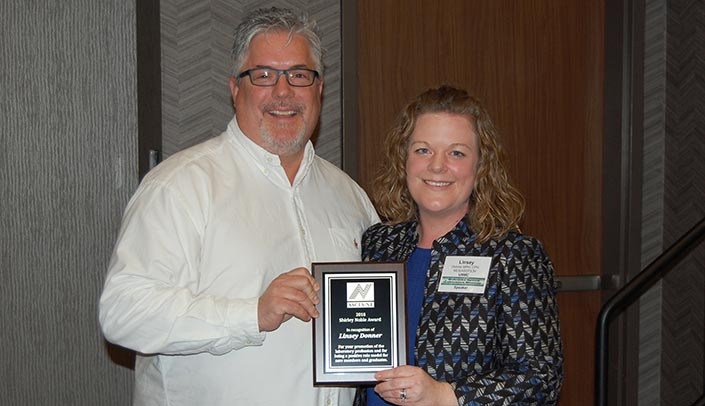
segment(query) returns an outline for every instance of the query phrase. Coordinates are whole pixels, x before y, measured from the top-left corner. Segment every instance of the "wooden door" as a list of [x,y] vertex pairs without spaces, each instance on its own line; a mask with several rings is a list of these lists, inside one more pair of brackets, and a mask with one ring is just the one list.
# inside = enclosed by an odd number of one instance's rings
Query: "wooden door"
[[[374,170],[380,161],[382,140],[396,115],[409,100],[426,88],[445,83],[467,88],[484,101],[502,135],[509,153],[511,175],[528,202],[523,231],[540,238],[551,256],[559,276],[599,275],[601,260],[601,190],[602,162],[604,5],[601,1],[425,0],[359,0],[357,4],[357,50],[358,104],[357,109],[358,179],[365,189],[369,186]],[[560,292],[559,301],[565,356],[565,378],[560,405],[584,405],[593,403],[595,321],[600,308],[600,292]]]

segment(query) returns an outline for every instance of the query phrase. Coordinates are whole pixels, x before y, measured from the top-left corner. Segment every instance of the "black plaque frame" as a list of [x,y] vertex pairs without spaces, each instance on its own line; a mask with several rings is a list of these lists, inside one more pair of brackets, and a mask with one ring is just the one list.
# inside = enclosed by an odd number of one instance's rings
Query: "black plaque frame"
[[379,371],[407,364],[406,274],[404,262],[343,262],[337,263],[312,263],[312,274],[321,286],[319,294],[321,301],[318,307],[321,314],[313,323],[314,386],[329,385],[341,386],[377,383],[373,375]]

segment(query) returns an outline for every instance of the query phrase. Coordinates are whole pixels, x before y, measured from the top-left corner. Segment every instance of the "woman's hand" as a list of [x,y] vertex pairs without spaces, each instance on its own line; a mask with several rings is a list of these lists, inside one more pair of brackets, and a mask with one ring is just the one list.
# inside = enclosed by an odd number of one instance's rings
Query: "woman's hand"
[[400,367],[378,372],[374,378],[381,382],[377,384],[374,389],[385,401],[397,405],[416,405],[420,406],[429,405],[437,406],[448,405],[452,405],[457,406],[458,403],[452,388],[449,383],[436,381],[421,368],[414,366],[400,366]]

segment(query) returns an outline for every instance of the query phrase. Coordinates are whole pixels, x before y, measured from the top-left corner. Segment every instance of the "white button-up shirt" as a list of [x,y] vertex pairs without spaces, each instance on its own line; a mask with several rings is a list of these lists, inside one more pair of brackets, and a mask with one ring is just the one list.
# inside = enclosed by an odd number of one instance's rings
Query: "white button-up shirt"
[[352,405],[353,389],[313,388],[312,325],[293,318],[271,333],[258,332],[257,300],[275,277],[296,267],[307,267],[313,262],[360,260],[360,234],[379,219],[364,191],[339,169],[317,156],[308,142],[303,161],[292,185],[289,181],[277,157],[261,148],[244,135],[233,118],[224,134],[172,156],[149,172],[127,206],[100,302],[100,322],[107,340],[146,355],[137,355],[135,405],[268,405]]

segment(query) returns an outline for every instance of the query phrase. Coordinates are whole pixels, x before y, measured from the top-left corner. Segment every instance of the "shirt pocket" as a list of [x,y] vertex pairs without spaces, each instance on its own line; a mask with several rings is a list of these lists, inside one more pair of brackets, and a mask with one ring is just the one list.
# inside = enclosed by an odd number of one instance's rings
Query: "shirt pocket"
[[360,234],[357,230],[338,228],[329,228],[329,233],[332,244],[341,261],[360,261],[361,250],[360,245]]

